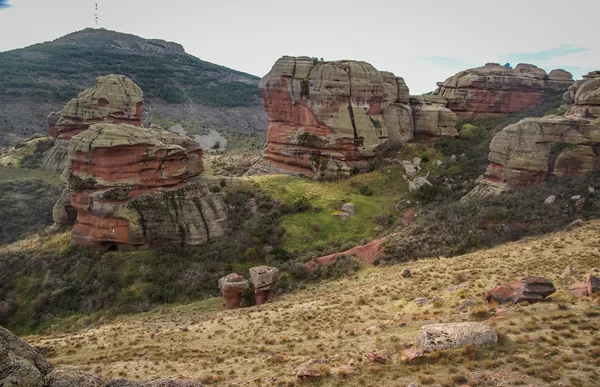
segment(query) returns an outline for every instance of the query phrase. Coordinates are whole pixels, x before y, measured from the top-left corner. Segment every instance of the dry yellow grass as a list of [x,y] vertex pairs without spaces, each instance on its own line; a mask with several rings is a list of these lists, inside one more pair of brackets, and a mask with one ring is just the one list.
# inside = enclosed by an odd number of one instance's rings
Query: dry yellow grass
[[[450,386],[466,384],[484,386],[543,385],[600,386],[600,308],[598,298],[576,299],[566,290],[571,283],[582,280],[591,269],[600,267],[600,220],[568,232],[561,232],[451,259],[426,260],[385,268],[368,268],[352,278],[318,284],[278,298],[263,306],[230,311],[223,310],[221,299],[213,299],[182,306],[162,307],[144,314],[122,317],[106,325],[73,333],[25,337],[33,345],[54,347],[55,355],[50,359],[55,365],[74,366],[99,374],[104,377],[126,377],[132,379],[184,376],[222,385],[295,385],[293,369],[307,360],[316,359],[326,361],[312,366],[324,374],[315,384],[345,386],[359,385],[382,386],[405,386],[410,383]],[[412,363],[403,361],[400,352],[411,344],[419,327],[427,322],[485,321],[502,334],[499,345],[481,349],[465,348],[431,354]],[[526,275],[541,275],[552,279],[558,290],[551,301],[533,305],[516,305],[498,309],[485,305],[484,293],[488,289]],[[387,364],[369,363],[364,356],[374,352],[387,357]],[[461,313],[456,307],[465,299],[475,300],[479,305]],[[432,298],[436,296],[440,299],[422,307],[411,301],[418,297]],[[578,273],[571,278],[562,278],[565,265],[572,265]],[[401,278],[400,271],[409,266],[413,272],[412,278]],[[340,370],[340,365],[355,365],[356,371]]]

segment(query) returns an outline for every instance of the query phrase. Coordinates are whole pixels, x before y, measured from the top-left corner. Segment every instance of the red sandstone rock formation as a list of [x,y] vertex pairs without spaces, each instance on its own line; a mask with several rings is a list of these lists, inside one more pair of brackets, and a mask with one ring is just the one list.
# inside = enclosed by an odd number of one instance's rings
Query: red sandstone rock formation
[[506,285],[500,286],[486,292],[486,297],[489,303],[494,301],[503,304],[511,302],[514,303],[527,302],[532,303],[541,301],[556,291],[556,289],[551,280],[540,277],[526,277],[519,281],[512,282]]
[[505,128],[492,139],[488,158],[490,163],[483,177],[478,184],[463,200],[468,200],[496,195],[506,190],[536,186],[540,184],[549,176],[558,176],[581,177],[600,167],[600,160],[595,150],[600,144],[600,127],[594,121],[600,112],[600,93],[597,88],[600,84],[600,73],[595,72],[587,75],[583,81],[576,82],[563,97],[566,102],[574,101],[575,105],[570,105],[565,116],[551,116],[540,118],[528,118]]
[[276,267],[261,266],[257,267],[249,268],[250,276],[250,282],[252,283],[255,293],[255,301],[256,305],[261,305],[267,303],[269,299],[270,292],[279,280],[279,271]]
[[249,288],[249,284],[247,280],[243,277],[235,273],[232,273],[218,280],[218,285],[225,299],[225,307],[228,309],[232,309],[239,308],[241,304],[241,295],[245,290]]
[[55,139],[54,147],[48,151],[43,160],[44,168],[60,171],[64,169],[69,141],[74,136],[88,129],[92,124],[105,122],[116,123],[123,123],[135,126],[141,126],[143,95],[142,90],[129,78],[123,75],[110,74],[110,75],[98,77],[94,86],[84,91],[65,105],[62,111],[50,114],[48,118],[49,124],[49,135]]
[[593,274],[589,274],[586,278],[586,285],[588,294],[591,295],[600,292],[600,277],[594,276]]
[[540,103],[544,94],[550,92],[557,92],[565,90],[573,83],[572,75],[564,70],[553,70],[549,75],[543,70],[528,64],[519,64],[513,69],[494,63],[489,63],[484,66],[463,71],[449,78],[441,84],[434,94],[438,94],[448,99],[448,107],[460,117],[514,113],[528,109]]
[[[368,63],[352,61],[324,62],[305,57],[284,57],[278,60],[270,72],[261,80],[260,89],[266,111],[271,120],[268,132],[268,143],[263,160],[252,168],[249,174],[276,173],[300,174],[319,179],[333,179],[350,175],[353,168],[364,170],[389,148],[396,148],[414,137],[415,130],[412,111],[409,101],[408,88],[403,80],[388,72],[380,72]],[[437,130],[438,123],[426,118],[431,109],[424,109],[424,131],[434,136],[447,135],[447,130]],[[437,118],[438,111],[446,107],[438,106],[435,113]]]
[[72,231],[72,240],[79,245],[93,246],[99,249],[116,248],[127,249],[172,243],[199,245],[223,236],[226,213],[224,204],[218,196],[213,195],[202,181],[195,179],[203,170],[201,158],[202,152],[197,143],[187,137],[154,128],[141,128],[129,125],[97,124],[72,138],[69,147],[69,161],[64,176],[68,179],[72,206],[77,212],[77,221]]
[[384,243],[387,238],[383,238],[378,240],[377,240],[361,246],[357,246],[344,252],[332,254],[314,259],[306,263],[305,266],[308,271],[312,271],[315,266],[320,265],[328,265],[334,262],[338,257],[343,255],[348,256],[356,256],[368,265],[372,265],[377,258],[385,252]]

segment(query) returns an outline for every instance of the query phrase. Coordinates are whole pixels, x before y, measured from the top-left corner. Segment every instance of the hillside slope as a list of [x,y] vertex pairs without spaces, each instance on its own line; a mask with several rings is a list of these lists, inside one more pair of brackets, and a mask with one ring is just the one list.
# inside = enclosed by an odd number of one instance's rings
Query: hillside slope
[[[180,306],[162,307],[146,313],[121,318],[103,326],[69,333],[25,337],[30,344],[52,349],[51,363],[61,366],[74,366],[107,377],[147,378],[154,377],[190,377],[208,383],[220,381],[219,385],[294,385],[293,368],[311,359],[319,360],[312,367],[324,375],[316,384],[323,385],[405,386],[409,384],[455,386],[468,384],[481,386],[550,385],[597,386],[600,380],[597,370],[600,365],[598,330],[600,319],[599,298],[575,298],[566,289],[600,265],[599,237],[600,222],[594,221],[571,231],[564,231],[450,259],[423,260],[404,266],[368,269],[351,278],[308,286],[305,290],[279,297],[267,305],[236,310],[224,310],[222,297]],[[478,348],[469,347],[432,353],[411,362],[402,359],[401,351],[411,345],[419,328],[429,322],[484,321],[500,333],[500,342],[496,345]],[[558,290],[550,300],[538,304],[495,307],[486,305],[484,295],[486,290],[527,275],[540,275],[551,279]],[[367,355],[375,352],[386,358],[386,364],[369,363]],[[577,274],[566,277],[562,275],[565,265],[573,265]],[[400,273],[405,266],[411,267],[413,277],[403,279]],[[72,319],[73,328],[86,325],[86,317]],[[457,310],[464,300],[472,300],[471,307]],[[413,300],[422,296],[430,301],[421,306]]]
[[148,124],[154,121],[186,123],[189,128],[200,132],[212,129],[242,133],[266,131],[267,118],[263,110],[258,88],[260,78],[204,61],[186,53],[182,45],[161,40],[140,38],[136,36],[102,29],[92,29],[88,28],[49,42],[37,44],[21,49],[0,53],[0,146],[5,146],[12,140],[28,136],[35,132],[46,133],[46,117],[49,112],[58,110],[81,90],[87,88],[98,76],[113,73],[124,74],[133,79],[145,92],[146,120]]

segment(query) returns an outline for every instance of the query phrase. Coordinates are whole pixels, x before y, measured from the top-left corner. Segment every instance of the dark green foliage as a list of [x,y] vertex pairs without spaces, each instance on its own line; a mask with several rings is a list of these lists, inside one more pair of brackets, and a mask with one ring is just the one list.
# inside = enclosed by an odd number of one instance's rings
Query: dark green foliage
[[340,277],[353,275],[362,267],[362,260],[352,256],[341,255],[336,258],[334,262],[328,265],[316,265],[310,275],[311,278],[316,279],[325,279],[340,278]]
[[[386,244],[387,261],[400,261],[435,256],[450,256],[462,254],[483,247],[489,247],[528,236],[537,235],[560,229],[577,218],[592,219],[600,217],[600,195],[589,193],[588,187],[600,187],[600,172],[594,172],[582,179],[556,178],[545,182],[538,187],[504,193],[497,197],[464,203],[454,200],[444,200],[441,195],[435,192],[436,199],[431,199],[435,194],[426,193],[434,188],[425,188],[421,193],[430,204],[426,205],[418,218],[400,233],[401,237],[391,237]],[[586,201],[581,210],[576,209],[575,202],[569,198],[580,194]],[[551,195],[557,195],[556,201],[550,205],[544,204],[544,200]]]
[[[182,302],[218,295],[219,291],[216,285],[219,278],[233,271],[233,266],[246,261],[251,250],[251,260],[246,265],[264,264],[265,253],[262,246],[269,245],[277,248],[285,231],[280,227],[279,204],[267,196],[254,194],[242,189],[227,192],[225,199],[228,206],[231,222],[229,238],[198,248],[169,245],[160,249],[126,253],[111,253],[99,254],[89,250],[71,246],[61,251],[32,249],[5,251],[0,252],[0,325],[7,326],[18,333],[31,332],[42,328],[54,318],[76,313],[88,314],[98,311],[105,311],[112,315],[144,311],[156,304]],[[51,207],[47,210],[37,212],[51,214]],[[24,217],[21,209],[19,216]]]
[[369,196],[373,195],[373,192],[371,188],[367,185],[364,185],[359,188],[359,192],[360,194],[365,196]]
[[61,192],[59,188],[53,186],[45,183],[41,180],[36,179],[34,180],[17,180],[0,183],[0,244],[10,243],[23,238],[28,235],[38,232],[52,224],[52,209]]
[[[185,53],[167,53],[162,55],[141,50],[119,50],[114,47],[113,39],[142,40],[136,37],[100,30],[84,30],[53,42],[39,44],[22,49],[0,53],[0,100],[20,98],[67,101],[92,83],[96,77],[112,73],[123,74],[133,79],[144,91],[146,99],[160,98],[169,103],[195,102],[209,106],[246,106],[259,105],[261,101],[258,89],[258,78],[201,60]],[[64,38],[68,38],[71,44],[63,43]]]

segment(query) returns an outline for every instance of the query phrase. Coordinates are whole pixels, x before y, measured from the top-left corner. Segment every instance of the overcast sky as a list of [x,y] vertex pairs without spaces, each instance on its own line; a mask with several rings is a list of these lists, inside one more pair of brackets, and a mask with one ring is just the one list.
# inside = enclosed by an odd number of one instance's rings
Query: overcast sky
[[[321,0],[290,1],[286,0],[99,0],[99,27],[133,34],[148,38],[158,38],[181,43],[189,53],[202,59],[259,76],[266,74],[277,59],[284,55],[305,55],[329,60],[350,59],[368,61],[380,70],[390,71],[404,77],[413,94],[434,90],[436,83],[461,70],[482,65],[488,62],[533,63],[549,71],[558,67],[572,71],[577,78],[592,70],[600,69],[600,40],[597,23],[600,12],[600,0],[541,1],[525,0],[488,1],[484,0],[386,0],[355,1]],[[74,31],[93,26],[95,0],[0,0],[0,52],[54,39]]]

